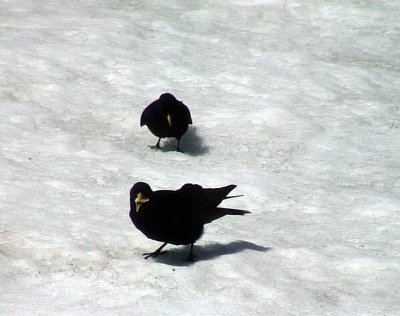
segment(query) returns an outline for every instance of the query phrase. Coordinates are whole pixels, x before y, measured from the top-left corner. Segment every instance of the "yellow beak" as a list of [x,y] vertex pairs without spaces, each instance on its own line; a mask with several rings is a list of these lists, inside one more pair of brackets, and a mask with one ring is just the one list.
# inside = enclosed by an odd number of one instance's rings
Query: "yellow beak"
[[137,214],[139,211],[140,206],[144,203],[148,202],[149,200],[148,198],[141,193],[139,192],[137,195],[136,200],[135,198],[136,210]]
[[167,117],[168,123],[171,128],[172,125],[172,118],[170,114],[168,114]]

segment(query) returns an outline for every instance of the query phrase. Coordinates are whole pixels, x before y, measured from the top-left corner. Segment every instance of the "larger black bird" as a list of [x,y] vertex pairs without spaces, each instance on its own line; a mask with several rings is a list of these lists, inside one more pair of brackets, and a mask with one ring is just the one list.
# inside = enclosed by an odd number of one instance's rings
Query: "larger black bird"
[[193,262],[193,244],[202,236],[204,225],[226,215],[243,215],[250,212],[243,210],[228,208],[222,208],[217,206],[225,199],[232,198],[238,196],[227,196],[237,185],[230,185],[219,188],[204,188],[199,185],[193,184],[186,184],[176,191],[170,190],[165,190],[153,191],[147,183],[142,182],[138,182],[131,188],[130,195],[130,217],[134,225],[149,238],[164,243],[156,251],[149,253],[144,253],[146,259],[149,257],[156,257],[164,252],[162,250],[168,243],[178,245],[191,245],[188,260]]
[[149,146],[152,148],[159,148],[161,138],[170,137],[176,138],[178,142],[177,151],[180,151],[180,139],[185,134],[188,129],[189,124],[192,124],[192,120],[190,112],[187,106],[183,102],[179,101],[170,93],[164,93],[159,98],[159,99],[153,102],[145,108],[141,116],[140,123],[141,126],[146,125],[155,136],[159,137],[158,142],[153,146]]

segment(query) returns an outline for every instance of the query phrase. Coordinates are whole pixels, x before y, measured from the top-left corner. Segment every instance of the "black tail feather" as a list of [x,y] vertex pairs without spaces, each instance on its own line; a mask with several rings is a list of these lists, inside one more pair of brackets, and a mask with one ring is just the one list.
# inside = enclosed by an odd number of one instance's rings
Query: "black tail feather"
[[210,212],[205,216],[204,215],[203,220],[204,224],[210,223],[213,221],[226,215],[243,215],[251,213],[251,212],[244,210],[228,208],[216,208],[214,211]]
[[242,215],[249,214],[252,212],[245,210],[238,209],[226,208],[219,208],[221,207],[217,208],[218,213],[223,213],[225,215]]
[[234,196],[226,196],[225,199],[236,198],[237,197],[241,197],[244,195],[236,195]]

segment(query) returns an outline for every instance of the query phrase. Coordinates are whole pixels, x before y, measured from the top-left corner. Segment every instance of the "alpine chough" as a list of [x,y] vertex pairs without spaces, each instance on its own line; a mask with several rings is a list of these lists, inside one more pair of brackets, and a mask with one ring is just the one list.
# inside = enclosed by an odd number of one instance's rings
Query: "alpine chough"
[[140,126],[146,125],[153,134],[159,138],[156,145],[149,147],[158,149],[160,146],[160,142],[161,138],[171,137],[176,138],[178,142],[176,150],[180,152],[180,139],[185,134],[188,129],[189,124],[192,124],[191,114],[187,106],[183,102],[179,101],[170,93],[163,93],[160,97],[145,108],[140,119]]
[[170,190],[165,190],[153,191],[147,183],[142,182],[138,182],[131,187],[130,196],[130,217],[134,225],[145,235],[149,238],[164,243],[156,251],[143,254],[146,259],[150,257],[156,257],[166,252],[161,250],[168,244],[181,245],[190,245],[189,261],[193,261],[194,256],[193,251],[193,245],[200,238],[203,232],[204,225],[226,215],[243,215],[251,212],[245,210],[217,207],[225,199],[232,198],[238,196],[227,196],[237,185],[230,185],[218,188],[205,188],[196,184],[186,184],[176,191]]

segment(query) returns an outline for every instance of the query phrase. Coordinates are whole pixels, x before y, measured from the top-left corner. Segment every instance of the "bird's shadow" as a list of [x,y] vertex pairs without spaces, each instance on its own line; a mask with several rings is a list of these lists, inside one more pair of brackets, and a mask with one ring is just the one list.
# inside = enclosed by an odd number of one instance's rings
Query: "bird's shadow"
[[266,252],[273,249],[270,247],[266,247],[242,240],[238,240],[227,244],[216,243],[210,244],[203,246],[194,246],[194,253],[196,256],[193,262],[185,260],[189,252],[189,247],[176,248],[172,249],[168,249],[167,253],[153,259],[157,262],[174,266],[189,266],[196,262],[205,261],[211,260],[218,257],[226,255],[233,254],[246,250],[251,250],[261,252]]
[[[205,145],[202,137],[198,133],[198,128],[192,125],[181,139],[180,143],[180,147],[183,153],[192,156],[199,156],[204,154],[208,152],[209,150],[208,146]],[[176,139],[172,138],[167,138],[169,139],[165,139],[164,145],[162,148],[163,151],[170,151],[176,149]]]

